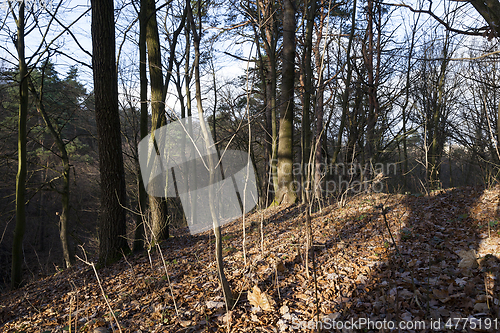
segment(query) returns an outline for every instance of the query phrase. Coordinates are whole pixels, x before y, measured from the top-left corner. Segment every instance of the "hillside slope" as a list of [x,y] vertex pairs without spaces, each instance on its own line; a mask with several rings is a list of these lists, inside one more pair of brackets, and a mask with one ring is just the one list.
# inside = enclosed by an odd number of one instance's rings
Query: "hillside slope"
[[[213,236],[210,231],[193,237],[183,229],[161,246],[164,262],[158,251],[126,257],[113,266],[97,271],[102,289],[91,266],[80,262],[72,268],[28,285],[21,289],[0,295],[0,332],[58,332],[67,331],[80,332],[284,332],[296,330],[309,331],[318,317],[325,328],[330,328],[333,320],[344,325],[359,324],[368,318],[373,324],[423,321],[427,328],[402,331],[431,331],[431,325],[456,325],[450,318],[470,318],[457,323],[468,329],[479,322],[483,331],[499,332],[498,311],[500,242],[499,189],[464,188],[435,192],[428,196],[378,194],[359,196],[348,201],[345,207],[334,205],[318,209],[311,215],[315,249],[315,276],[311,259],[308,279],[304,264],[305,220],[305,206],[272,208],[254,213],[246,218],[246,266],[242,257],[242,219],[223,227],[224,251],[227,277],[239,299],[234,309],[226,311],[216,273]],[[380,206],[386,209],[386,219],[397,245],[397,251],[387,228]],[[380,330],[355,325],[353,331],[375,332]]]

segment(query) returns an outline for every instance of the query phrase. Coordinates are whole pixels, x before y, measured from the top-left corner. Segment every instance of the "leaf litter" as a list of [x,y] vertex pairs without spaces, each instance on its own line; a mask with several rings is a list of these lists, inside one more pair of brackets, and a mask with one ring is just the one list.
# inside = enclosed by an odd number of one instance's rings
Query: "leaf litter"
[[[456,331],[444,325],[455,318],[467,318],[471,324],[499,317],[499,278],[500,230],[499,226],[499,187],[487,190],[472,187],[433,192],[428,196],[368,194],[351,199],[343,209],[334,204],[322,208],[311,215],[316,265],[317,298],[315,293],[313,273],[308,279],[305,268],[305,206],[274,207],[249,215],[246,219],[246,266],[242,248],[242,219],[223,227],[224,258],[226,275],[238,300],[233,310],[226,308],[219,283],[214,255],[214,238],[210,232],[195,236],[188,235],[187,229],[176,230],[174,237],[160,246],[166,262],[156,251],[131,256],[98,271],[106,299],[113,310],[111,314],[92,269],[81,262],[69,269],[29,284],[18,290],[0,294],[0,332],[109,332],[121,330],[125,332],[282,332],[297,331],[296,324],[318,320],[355,321],[360,318],[391,321],[441,320],[441,331]],[[387,222],[396,241],[394,245],[385,224],[379,205],[385,206]],[[473,331],[495,332],[499,329],[478,329]],[[366,329],[362,332],[376,332],[380,330]],[[265,238],[261,244],[261,226]],[[313,331],[310,326],[299,331]],[[166,263],[169,279],[164,275]],[[119,328],[112,316],[117,317]]]

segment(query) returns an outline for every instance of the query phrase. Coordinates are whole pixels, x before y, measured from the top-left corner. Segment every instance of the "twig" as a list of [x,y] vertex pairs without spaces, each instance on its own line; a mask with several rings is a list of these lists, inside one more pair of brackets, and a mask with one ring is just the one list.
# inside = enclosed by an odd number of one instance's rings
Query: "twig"
[[[94,263],[88,261],[87,256],[84,261],[83,259],[77,256],[75,257],[84,263],[92,267],[102,293],[102,295],[107,305],[109,310],[115,321],[120,332],[121,333],[122,333],[122,330],[118,320],[115,315],[113,310],[106,296],[105,292],[103,288],[96,269]],[[86,255],[85,251],[82,252],[84,253],[86,257]]]
[[[174,305],[177,317],[180,318],[178,310],[173,292],[173,289],[170,281],[166,263],[158,241],[154,239],[154,243],[155,243],[162,260],[165,271],[166,276],[169,287]],[[150,252],[151,247],[149,243],[148,246],[148,254],[151,266],[153,268]],[[145,224],[150,230],[154,237],[154,234],[152,229],[149,223],[145,223]]]
[[162,259],[163,264],[165,271],[166,276],[169,287],[176,312],[177,317],[180,318],[174,295],[173,293],[173,289],[170,281],[166,263],[162,252],[160,247],[158,243],[157,242],[157,247]]

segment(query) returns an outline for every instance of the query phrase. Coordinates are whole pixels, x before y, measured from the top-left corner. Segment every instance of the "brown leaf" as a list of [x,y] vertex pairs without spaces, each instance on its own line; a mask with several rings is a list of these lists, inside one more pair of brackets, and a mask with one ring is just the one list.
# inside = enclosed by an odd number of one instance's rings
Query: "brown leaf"
[[448,290],[443,290],[433,289],[433,295],[441,301],[441,302],[445,303],[450,300],[449,294]]
[[476,253],[475,250],[473,250],[467,251],[463,250],[458,253],[458,254],[462,259],[458,265],[459,268],[464,269],[476,268],[478,266]]
[[477,312],[483,313],[487,313],[489,312],[489,308],[487,304],[488,303],[476,303],[474,306],[474,312],[479,313]]
[[251,305],[258,307],[265,311],[272,311],[274,302],[265,292],[262,292],[258,286],[254,286],[252,290],[254,291],[248,291],[248,299]]

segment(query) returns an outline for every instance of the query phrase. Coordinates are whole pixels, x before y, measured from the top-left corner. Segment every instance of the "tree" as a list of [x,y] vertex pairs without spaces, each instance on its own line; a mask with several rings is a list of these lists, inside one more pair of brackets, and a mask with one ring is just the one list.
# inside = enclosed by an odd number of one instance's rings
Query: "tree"
[[280,122],[278,152],[278,164],[277,168],[278,176],[278,190],[274,200],[278,204],[284,203],[287,204],[292,204],[296,202],[297,198],[293,174],[293,114],[294,102],[295,40],[295,12],[294,5],[291,0],[284,0],[283,17],[283,42],[281,98],[280,101]]
[[302,203],[309,202],[309,187],[307,184],[313,179],[309,172],[312,172],[311,163],[311,150],[310,139],[311,135],[310,120],[311,99],[312,91],[312,63],[311,59],[312,55],[312,37],[314,20],[316,4],[315,0],[311,1],[307,1],[304,6],[304,15],[307,19],[304,43],[304,52],[302,64],[303,89],[302,130],[301,141],[302,186]]
[[[148,115],[147,92],[147,84],[148,86],[146,67],[147,47],[146,43],[147,25],[147,4],[144,0],[140,2],[139,19],[140,30],[139,43],[139,64],[140,86],[140,141],[148,134]],[[136,218],[136,228],[134,238],[133,251],[139,251],[144,249],[144,215],[146,211],[147,199],[148,198],[140,172],[140,168],[138,158],[136,161],[138,189],[138,211],[139,213]]]
[[488,24],[493,33],[496,37],[500,37],[500,0],[469,0],[469,4],[470,2],[478,12],[485,20]]
[[[62,92],[66,98],[72,95],[61,83],[53,70],[53,64],[49,63],[48,58],[42,69],[39,81],[40,89],[36,88],[32,75],[28,78],[29,89],[34,97],[37,109],[41,116],[59,151],[62,164],[61,176],[63,181],[62,189],[60,191],[62,208],[60,213],[59,230],[60,238],[63,251],[63,256],[65,264],[67,268],[71,266],[73,261],[73,254],[69,247],[68,232],[69,225],[70,195],[70,164],[68,152],[64,138],[62,129],[59,125],[58,119],[53,119],[46,110],[46,102],[44,98],[44,88],[46,79],[50,85],[55,86],[55,91],[48,91],[54,93]],[[57,109],[57,106],[51,106],[49,100],[49,109]],[[70,78],[67,83],[72,83]],[[49,72],[46,76],[46,71]],[[66,142],[69,143],[68,139]]]
[[[370,160],[375,157],[377,144],[376,141],[376,127],[378,119],[380,115],[380,110],[377,92],[380,79],[381,37],[381,6],[378,2],[375,9],[373,0],[368,0],[366,9],[367,21],[366,33],[364,37],[365,41],[362,45],[364,61],[367,73],[368,111],[367,117],[365,155],[366,160]],[[374,41],[374,28],[377,29],[377,39]]]
[[[215,161],[210,153],[207,157],[209,176],[209,197],[208,197],[213,225],[213,229],[216,239],[216,253],[217,267],[226,305],[228,309],[232,309],[235,301],[231,289],[224,272],[224,266],[222,254],[222,243],[221,228],[215,210],[215,188],[213,185],[215,181]],[[200,122],[200,126],[206,147],[206,151],[210,151],[209,129],[204,119],[204,112],[202,104],[200,70],[200,43],[202,30],[201,13],[201,1],[198,0],[197,6],[199,25],[199,31],[197,28],[192,11],[191,5],[187,1],[187,13],[193,37],[194,51],[195,51],[194,70],[196,90],[196,98],[198,115]]]
[[265,62],[262,56],[260,56],[265,64],[265,93],[266,115],[266,129],[268,136],[268,143],[266,147],[267,151],[267,164],[266,162],[267,174],[265,175],[266,183],[266,197],[269,196],[268,186],[272,186],[272,192],[276,193],[278,189],[277,166],[277,138],[276,99],[277,77],[277,69],[276,52],[278,37],[278,32],[276,12],[276,5],[274,0],[262,1],[257,2],[258,8],[260,34],[262,38],[266,55]]
[[[152,126],[151,131],[152,133],[161,126],[166,125],[165,112],[165,107],[163,99],[163,81],[162,66],[160,46],[155,4],[155,0],[141,0],[146,3],[141,5],[141,10],[145,6],[146,24],[146,39],[151,87]],[[165,197],[158,197],[150,196],[149,200],[151,215],[151,224],[153,239],[155,243],[162,239],[168,239],[169,235],[168,226],[168,220],[167,203]]]
[[115,60],[115,38],[114,5],[112,0],[91,0],[92,12],[92,22],[91,26],[93,54],[92,60],[94,81],[95,111],[98,140],[101,192],[100,196],[101,208],[99,219],[99,264],[106,265],[117,259],[123,252],[129,250],[126,239],[126,224],[124,207],[126,196],[119,113],[118,108],[118,91],[117,72]]
[[346,51],[346,58],[347,70],[343,95],[341,99],[341,103],[342,113],[338,133],[336,145],[335,144],[332,160],[332,164],[337,163],[337,158],[340,153],[342,146],[342,140],[344,129],[348,120],[349,112],[349,100],[351,85],[353,68],[351,58],[352,57],[351,50],[352,49],[355,36],[356,20],[356,14],[357,0],[354,0],[352,5],[351,22],[351,26],[348,43]]
[[20,287],[22,280],[22,264],[23,260],[22,245],[25,229],[26,220],[25,213],[25,196],[26,188],[25,188],[27,169],[26,128],[28,108],[28,71],[25,59],[25,5],[23,1],[20,5],[17,19],[12,8],[12,13],[16,22],[17,28],[17,49],[19,64],[19,103],[18,126],[18,170],[16,180],[16,222],[12,252],[11,285],[12,289]]
[[417,122],[423,125],[424,156],[425,160],[423,163],[427,172],[427,178],[430,189],[438,189],[440,186],[440,178],[441,160],[445,142],[447,141],[450,118],[453,111],[452,105],[460,83],[459,75],[453,75],[450,59],[454,52],[451,37],[449,31],[445,31],[443,41],[440,43],[433,39],[430,43],[431,47],[428,48],[422,56],[423,60],[420,62],[419,75],[419,79],[414,88],[415,97],[419,112]]

